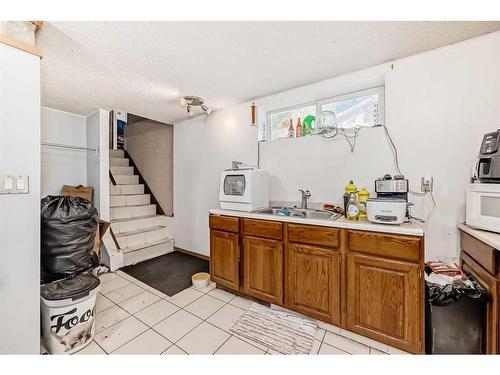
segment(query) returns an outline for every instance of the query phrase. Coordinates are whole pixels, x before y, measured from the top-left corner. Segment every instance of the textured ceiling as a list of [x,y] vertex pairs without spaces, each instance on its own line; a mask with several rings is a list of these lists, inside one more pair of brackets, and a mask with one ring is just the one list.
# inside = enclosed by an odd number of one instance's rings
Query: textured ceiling
[[168,123],[173,123],[186,117],[185,109],[179,103],[179,96],[190,95],[202,96],[213,109],[262,96],[439,47],[494,31],[500,30],[500,22],[336,22],[46,22],[38,37],[38,43],[44,53],[42,64],[42,103],[47,106],[80,114],[88,114],[97,108],[118,109]]

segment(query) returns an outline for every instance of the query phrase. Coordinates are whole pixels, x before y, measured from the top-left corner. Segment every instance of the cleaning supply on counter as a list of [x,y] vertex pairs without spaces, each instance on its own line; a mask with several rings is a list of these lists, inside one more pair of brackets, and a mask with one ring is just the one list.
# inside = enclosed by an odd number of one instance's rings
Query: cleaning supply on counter
[[357,221],[359,217],[359,209],[355,193],[351,191],[350,196],[347,205],[345,213],[347,220],[352,221]]
[[347,212],[347,204],[350,198],[351,193],[355,193],[354,194],[357,192],[357,188],[355,184],[354,186],[353,180],[350,180],[348,185],[345,186],[345,192],[343,196],[344,208],[344,212]]
[[288,136],[289,138],[293,138],[295,135],[294,127],[293,125],[293,121],[294,120],[290,119],[290,124],[288,130]]
[[278,211],[277,212],[278,215],[283,216],[290,216],[291,214],[289,210],[285,208],[282,209]]
[[296,128],[296,137],[302,137],[302,129],[301,120],[299,116],[298,118]]
[[366,202],[369,197],[369,192],[363,187],[358,193],[359,216],[359,218],[367,218]]

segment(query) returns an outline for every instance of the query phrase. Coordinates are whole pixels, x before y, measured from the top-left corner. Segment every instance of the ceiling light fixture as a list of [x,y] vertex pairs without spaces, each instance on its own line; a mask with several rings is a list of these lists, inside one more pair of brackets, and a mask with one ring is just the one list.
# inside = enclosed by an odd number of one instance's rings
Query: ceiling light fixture
[[208,107],[204,105],[203,106],[202,104],[201,109],[206,112],[207,116],[208,115],[211,113],[211,109]]
[[204,104],[204,100],[202,98],[195,96],[186,96],[180,99],[181,106],[182,105],[186,105],[186,109],[189,116],[193,116],[192,106],[193,107],[201,107],[201,108],[208,116],[211,112],[211,109],[207,106]]

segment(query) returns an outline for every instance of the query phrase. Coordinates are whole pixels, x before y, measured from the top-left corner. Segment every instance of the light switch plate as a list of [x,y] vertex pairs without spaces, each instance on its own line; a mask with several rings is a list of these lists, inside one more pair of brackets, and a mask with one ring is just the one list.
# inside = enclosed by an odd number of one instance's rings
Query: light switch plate
[[0,175],[0,194],[29,194],[29,176],[25,175]]

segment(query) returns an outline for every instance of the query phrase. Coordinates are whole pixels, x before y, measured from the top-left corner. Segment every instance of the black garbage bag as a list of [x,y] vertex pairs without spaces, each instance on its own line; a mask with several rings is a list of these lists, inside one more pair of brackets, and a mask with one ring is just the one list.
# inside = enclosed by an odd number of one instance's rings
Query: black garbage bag
[[468,276],[473,285],[468,286],[449,284],[444,286],[426,282],[425,328],[426,354],[484,354],[486,347],[486,310],[488,298],[487,291],[478,284],[476,280]]
[[460,300],[465,296],[471,299],[482,300],[487,299],[487,293],[474,279],[470,279],[475,286],[472,288],[459,286],[451,284],[443,286],[431,283],[426,283],[427,291],[428,295],[427,296],[428,302],[435,306],[445,306],[453,302],[456,302]]
[[98,212],[91,202],[78,197],[60,196],[47,196],[41,200],[41,253],[42,283],[48,282],[71,276],[88,269],[98,264],[98,257],[93,251],[98,225]]

